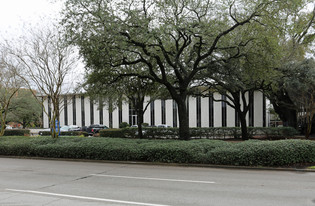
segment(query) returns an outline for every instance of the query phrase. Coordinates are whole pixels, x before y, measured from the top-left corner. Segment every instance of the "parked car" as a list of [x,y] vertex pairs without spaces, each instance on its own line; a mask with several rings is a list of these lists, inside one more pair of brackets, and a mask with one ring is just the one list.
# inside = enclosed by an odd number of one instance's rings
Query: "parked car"
[[167,128],[171,127],[171,126],[164,124],[160,124],[156,126],[162,128]]
[[81,131],[81,127],[80,127],[76,125],[70,125],[68,131]]
[[13,129],[10,125],[6,125],[6,128],[4,129]]
[[96,124],[92,124],[94,125],[87,126],[85,131],[90,135],[95,135],[93,134],[99,133],[100,130],[104,129],[108,129],[108,127],[104,125]]
[[66,125],[65,125],[61,127],[60,128],[60,132],[70,131],[69,130],[70,127]]

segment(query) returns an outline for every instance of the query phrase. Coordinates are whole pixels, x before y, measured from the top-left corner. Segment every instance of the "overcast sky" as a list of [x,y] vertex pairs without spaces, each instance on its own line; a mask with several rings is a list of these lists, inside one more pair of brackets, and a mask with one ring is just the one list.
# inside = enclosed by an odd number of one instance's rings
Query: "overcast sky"
[[4,35],[5,37],[12,36],[16,36],[20,35],[25,27],[30,27],[42,24],[49,19],[55,19],[59,17],[58,13],[62,7],[62,0],[0,0],[0,35]]

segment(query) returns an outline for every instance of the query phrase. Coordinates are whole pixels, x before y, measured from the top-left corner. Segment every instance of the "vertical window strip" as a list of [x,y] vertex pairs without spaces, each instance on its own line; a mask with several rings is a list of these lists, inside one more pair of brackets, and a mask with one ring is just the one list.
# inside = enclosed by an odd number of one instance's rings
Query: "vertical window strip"
[[81,96],[81,123],[82,127],[85,126],[85,106],[84,103],[85,105],[84,97],[85,96]]
[[122,122],[122,103],[120,100],[118,110],[118,114],[119,126]]
[[155,101],[152,101],[150,104],[150,120],[151,126],[155,125]]
[[[42,107],[41,120],[42,118],[42,128],[44,125],[44,107]],[[44,99],[45,98],[41,97],[41,102],[43,106],[44,104]]]
[[196,114],[197,123],[197,127],[201,127],[201,98],[202,97],[198,96],[196,98],[196,112],[197,116]]
[[209,93],[209,127],[214,127],[214,105],[213,94],[211,93]]
[[74,95],[72,99],[73,109],[73,125],[74,125],[78,124],[76,122],[76,96]]
[[64,96],[64,119],[65,125],[68,125],[68,109],[67,96]]
[[94,124],[94,104],[92,99],[90,99],[90,123],[93,124]]
[[51,111],[52,113],[51,108],[51,99],[52,98],[48,97],[48,110],[49,124],[49,129],[51,126]]
[[[187,117],[189,122],[189,95],[188,97],[187,95],[186,103]],[[188,125],[189,123],[188,121]]]
[[240,127],[239,113],[235,110],[235,127]]
[[266,97],[264,93],[263,96],[263,127],[266,127]]
[[249,93],[249,126],[252,127],[254,126],[254,94],[251,90]]
[[227,103],[225,102],[226,100],[226,95],[222,95],[221,97],[223,101],[221,102],[222,112],[222,127],[226,127],[227,125]]
[[173,100],[173,127],[177,127],[177,117],[178,111],[177,104],[175,100]]
[[103,103],[101,98],[100,97],[99,104],[99,118],[100,122],[99,120],[100,124],[101,124],[105,123],[103,121]]
[[112,128],[113,128],[113,112],[111,111],[109,111],[109,127]]
[[165,109],[166,105],[165,100],[161,100],[161,116],[162,124],[166,124],[166,107]]

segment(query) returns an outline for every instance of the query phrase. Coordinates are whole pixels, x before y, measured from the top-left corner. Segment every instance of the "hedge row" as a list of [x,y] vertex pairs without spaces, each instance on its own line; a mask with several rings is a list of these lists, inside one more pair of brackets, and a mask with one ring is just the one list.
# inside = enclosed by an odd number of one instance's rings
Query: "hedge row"
[[[241,128],[237,127],[211,127],[209,128],[190,128],[190,134],[192,138],[197,139],[201,139],[205,138],[208,139],[237,138],[241,138]],[[267,127],[249,127],[248,130],[250,137],[259,136],[263,136],[270,139],[275,138],[280,138],[291,137],[299,133],[293,127],[279,127],[275,128]],[[178,128],[148,128],[143,128],[143,134],[144,138],[151,139],[177,139],[179,132]],[[100,137],[127,138],[136,138],[138,133],[137,128],[123,128],[121,129],[112,129],[100,130]]]
[[29,136],[30,134],[30,130],[26,129],[7,129],[6,131],[5,129],[4,136]]
[[[61,133],[60,131],[60,136],[83,136],[87,137],[88,135],[88,133],[83,131],[62,131]],[[39,131],[39,135],[42,136],[51,136],[51,132],[49,131]]]
[[24,156],[58,158],[69,158],[124,161],[144,161],[155,162],[178,163],[194,163],[205,164],[228,165],[257,166],[288,166],[293,164],[308,163],[315,163],[315,141],[303,140],[292,140],[264,141],[252,140],[239,143],[233,143],[220,140],[206,140],[208,139],[186,141],[168,140],[136,140],[116,138],[93,138],[71,137],[61,137],[57,139],[53,139],[49,137],[2,137],[0,140],[0,155]]

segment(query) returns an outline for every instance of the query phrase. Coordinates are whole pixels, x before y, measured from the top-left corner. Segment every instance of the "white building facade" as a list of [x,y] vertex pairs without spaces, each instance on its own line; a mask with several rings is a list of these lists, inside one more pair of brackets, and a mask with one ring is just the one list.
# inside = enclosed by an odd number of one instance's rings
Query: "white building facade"
[[[137,124],[137,116],[131,106],[128,102],[123,102],[120,107],[116,108],[110,112],[107,105],[101,106],[98,102],[92,101],[89,97],[82,94],[77,95],[65,96],[62,101],[64,105],[60,112],[60,126],[69,125],[88,126],[94,124],[102,124],[112,128],[119,128],[119,124],[126,121],[129,125],[133,125]],[[189,116],[189,127],[236,127],[240,126],[237,114],[234,109],[225,103],[220,101],[213,101],[227,97],[218,93],[214,93],[212,97],[196,97],[190,96],[187,100],[187,105]],[[150,103],[144,115],[144,123],[151,125],[165,124],[174,127],[179,127],[177,103],[171,99],[166,100],[155,100]],[[247,114],[247,122],[248,126],[259,127],[265,127],[267,124],[266,99],[262,93],[257,91],[247,97],[247,101],[251,101],[252,103],[248,113]],[[44,108],[48,115],[47,114],[43,112],[43,128],[49,128],[49,118],[48,116],[52,110],[52,106],[48,97],[44,102]],[[146,98],[146,102],[149,102],[149,98]]]

